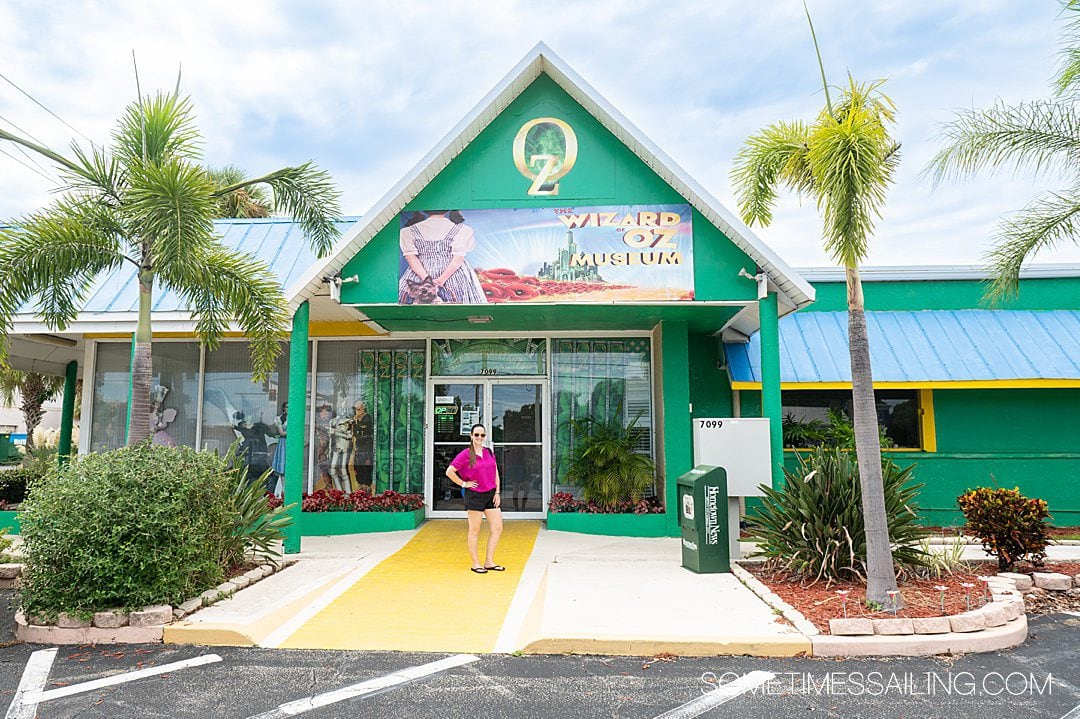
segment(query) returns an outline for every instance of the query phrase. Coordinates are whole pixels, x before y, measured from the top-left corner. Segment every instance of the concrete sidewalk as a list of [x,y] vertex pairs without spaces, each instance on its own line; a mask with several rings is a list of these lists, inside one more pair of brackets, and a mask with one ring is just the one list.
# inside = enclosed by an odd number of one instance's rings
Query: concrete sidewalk
[[[166,629],[166,643],[286,647],[486,652],[601,653],[648,656],[665,651],[682,655],[752,654],[762,656],[789,656],[810,652],[811,642],[731,575],[697,575],[681,567],[679,540],[607,537],[548,531],[538,522],[509,522],[496,559],[507,566],[506,573],[472,574],[465,553],[465,520],[430,520],[417,531],[304,539],[296,564]],[[457,610],[465,597],[487,597],[483,610],[472,616]],[[387,624],[407,625],[412,617],[417,631],[386,631]],[[475,632],[461,631],[472,621],[485,624]],[[376,597],[387,599],[373,606]]]

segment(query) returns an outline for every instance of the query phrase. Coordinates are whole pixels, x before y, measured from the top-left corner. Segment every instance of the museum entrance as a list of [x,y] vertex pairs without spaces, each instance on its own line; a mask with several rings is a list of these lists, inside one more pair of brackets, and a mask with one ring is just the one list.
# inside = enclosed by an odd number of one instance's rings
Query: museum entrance
[[465,517],[462,490],[445,475],[446,468],[457,454],[468,448],[471,425],[482,423],[487,430],[487,445],[494,452],[501,479],[501,508],[506,518],[543,518],[549,494],[549,432],[546,414],[548,387],[547,381],[537,377],[485,379],[473,377],[443,377],[431,379],[428,392],[428,479],[425,490],[430,517]]

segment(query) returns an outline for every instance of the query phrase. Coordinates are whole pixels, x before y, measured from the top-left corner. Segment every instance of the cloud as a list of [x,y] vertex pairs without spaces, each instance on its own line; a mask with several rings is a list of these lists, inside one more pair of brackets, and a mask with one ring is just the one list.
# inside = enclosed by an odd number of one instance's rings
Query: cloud
[[[230,3],[197,0],[179,5],[156,0],[144,3],[0,4],[0,25],[7,32],[0,70],[89,137],[104,143],[116,118],[136,92],[130,51],[135,50],[143,90],[171,88],[181,65],[183,88],[194,100],[208,161],[260,172],[312,159],[331,172],[343,188],[345,211],[358,214],[371,206],[539,40],[543,40],[710,191],[731,207],[730,162],[747,135],[769,122],[793,117],[812,118],[823,102],[818,73],[800,2],[747,3],[736,0],[674,5],[656,0],[605,0],[543,3],[466,1],[451,3]],[[874,262],[978,262],[997,217],[1024,204],[1036,189],[1028,183],[989,178],[932,192],[916,175],[935,149],[934,131],[955,109],[1045,95],[1055,58],[1057,5],[988,0],[930,3],[813,0],[810,4],[830,79],[837,84],[848,70],[861,79],[888,78],[887,89],[901,110],[896,135],[903,143],[904,161],[872,251]],[[792,264],[824,264],[819,221],[812,205],[785,198],[775,221],[761,236]],[[50,183],[7,156],[0,155],[0,217],[18,216],[48,203]],[[0,114],[59,150],[78,136],[0,80]]]

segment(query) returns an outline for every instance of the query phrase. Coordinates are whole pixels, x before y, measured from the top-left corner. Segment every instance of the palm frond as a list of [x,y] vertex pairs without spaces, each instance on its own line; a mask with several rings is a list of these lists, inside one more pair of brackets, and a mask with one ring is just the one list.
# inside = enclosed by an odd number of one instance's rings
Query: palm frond
[[217,203],[213,195],[213,184],[203,168],[178,158],[170,158],[159,164],[137,165],[131,176],[124,211],[141,237],[149,243],[150,255],[156,267],[173,266],[174,276],[196,276],[201,269],[197,261],[214,242],[213,223]]
[[290,319],[278,281],[266,265],[252,256],[236,252],[215,243],[200,250],[190,264],[199,266],[191,275],[179,275],[171,268],[162,268],[160,276],[163,281],[191,302],[198,318],[196,330],[208,347],[215,348],[232,321],[236,322],[249,341],[253,367],[252,375],[255,380],[262,380],[274,371],[282,340],[287,334]]
[[173,93],[159,93],[152,97],[131,103],[127,107],[113,136],[115,150],[125,165],[134,166],[144,163],[151,164],[161,164],[172,158],[178,158],[196,161],[200,158],[201,139],[194,121],[192,105],[189,98]]
[[[218,197],[217,216],[225,218],[265,218],[271,215],[271,199],[263,187],[255,184],[241,187]],[[240,185],[247,179],[246,173],[239,167],[232,165],[216,168],[206,168],[215,186],[215,191],[229,186]]]
[[0,295],[0,327],[6,331],[15,312],[33,298],[37,300],[39,316],[52,328],[61,329],[74,320],[82,306],[93,279],[99,272],[119,266],[124,260],[120,240],[97,207],[91,203],[81,203],[70,198],[64,198],[45,211],[30,216],[3,231],[0,237],[0,286],[5,290]]
[[273,193],[275,209],[290,216],[299,223],[305,235],[320,258],[328,254],[339,235],[335,222],[340,218],[340,194],[328,173],[315,167],[309,162],[299,166],[284,168],[268,175],[234,184],[217,190],[215,194],[220,197],[232,192],[262,183],[269,185]]
[[1069,191],[1049,193],[1039,197],[1023,209],[1002,222],[996,234],[996,244],[986,256],[986,260],[994,276],[985,295],[992,302],[999,302],[1016,295],[1019,285],[1019,274],[1025,260],[1043,250],[1051,248],[1064,241],[1080,244],[1080,189],[1075,188]]
[[1080,2],[1076,0],[1068,0],[1063,4],[1062,15],[1067,17],[1063,31],[1064,47],[1062,51],[1058,70],[1054,78],[1054,89],[1059,96],[1074,96],[1080,88]]
[[1015,173],[1030,172],[1037,176],[1047,173],[1065,172],[1075,176],[1080,156],[1080,116],[1071,103],[1039,100],[1009,106],[1000,101],[988,109],[962,111],[955,120],[943,126],[942,135],[946,144],[934,157],[922,172],[932,177],[935,185],[943,181],[962,178],[983,170],[1007,169]]
[[809,129],[805,123],[797,121],[773,124],[750,136],[736,156],[731,173],[731,179],[736,189],[739,215],[750,227],[756,223],[765,226],[771,223],[773,207],[777,199],[779,186],[783,185],[798,192],[812,193],[812,176],[806,164],[806,158]]

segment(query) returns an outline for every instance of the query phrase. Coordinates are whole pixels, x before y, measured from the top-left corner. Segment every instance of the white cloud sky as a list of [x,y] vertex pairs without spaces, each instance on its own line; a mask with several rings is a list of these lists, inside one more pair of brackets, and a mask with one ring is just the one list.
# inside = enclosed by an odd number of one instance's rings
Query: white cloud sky
[[[748,134],[774,120],[812,117],[821,104],[820,82],[801,2],[602,0],[571,2],[407,2],[237,3],[193,1],[183,2],[0,3],[0,25],[5,33],[0,71],[89,137],[104,143],[114,122],[135,91],[131,54],[135,50],[143,89],[172,88],[181,65],[183,89],[193,97],[210,164],[237,164],[254,174],[310,159],[332,172],[343,192],[345,211],[363,214],[538,41],[542,40],[729,208],[734,206],[729,174],[733,157]],[[1054,1],[956,0],[934,3],[851,0],[809,0],[831,83],[841,83],[849,70],[858,80],[882,79],[901,113],[895,135],[902,142],[903,162],[873,243],[870,264],[979,263],[999,218],[1055,184],[1049,180],[988,176],[934,190],[918,174],[936,148],[935,131],[957,109],[1046,96],[1057,55],[1059,5]],[[812,203],[785,197],[773,225],[758,232],[790,265],[830,265],[821,248],[819,222]],[[54,149],[63,150],[77,135],[0,79],[0,127],[11,121]],[[0,153],[0,218],[12,218],[48,203],[52,185],[35,172]],[[1079,262],[1080,249],[1071,246],[1038,257],[1040,261]],[[29,164],[8,142],[0,149]]]

